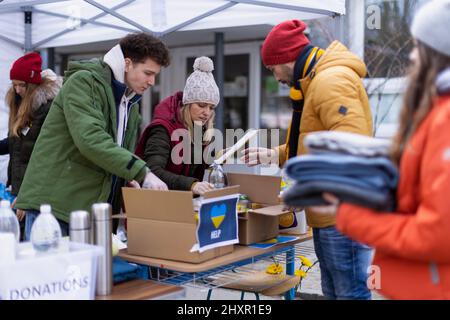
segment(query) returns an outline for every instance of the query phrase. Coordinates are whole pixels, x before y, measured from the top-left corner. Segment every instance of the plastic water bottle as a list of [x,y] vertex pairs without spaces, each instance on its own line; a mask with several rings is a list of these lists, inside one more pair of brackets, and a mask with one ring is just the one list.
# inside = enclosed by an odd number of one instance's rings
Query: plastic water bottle
[[125,220],[123,219],[119,219],[119,223],[117,228],[116,233],[117,236],[121,242],[126,243],[127,241],[127,232],[125,228]]
[[40,205],[40,213],[32,225],[31,234],[30,236],[33,247],[36,251],[45,252],[58,247],[61,237],[61,229],[59,224],[57,220],[53,215],[51,211],[51,206],[47,204]]
[[10,202],[7,200],[2,200],[0,203],[0,233],[13,233],[15,237],[17,242],[19,242],[20,238],[20,228],[18,220],[14,212],[10,207]]
[[214,163],[212,165],[212,170],[209,176],[208,182],[212,184],[215,188],[223,188],[227,186],[227,178],[225,173],[221,165]]

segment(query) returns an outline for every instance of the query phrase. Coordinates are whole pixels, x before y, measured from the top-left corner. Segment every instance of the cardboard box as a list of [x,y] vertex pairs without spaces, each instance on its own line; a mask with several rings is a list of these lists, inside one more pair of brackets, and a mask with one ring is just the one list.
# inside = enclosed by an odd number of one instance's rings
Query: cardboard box
[[261,208],[249,210],[246,214],[239,215],[239,243],[246,245],[270,239],[276,237],[279,233],[279,216],[290,211],[283,210],[284,205],[280,205],[279,198],[281,177],[271,176],[265,176],[248,174],[228,173],[227,176],[229,186],[238,185],[240,192],[247,195],[252,203],[256,203]]
[[[123,194],[127,218],[128,254],[193,263],[199,263],[233,252],[233,245],[224,246],[206,251],[202,253],[190,251],[193,245],[197,243],[196,234],[197,225],[194,215],[192,192],[180,191],[161,191],[127,188],[123,188]],[[209,198],[239,193],[239,187],[231,187],[213,191],[204,196]]]

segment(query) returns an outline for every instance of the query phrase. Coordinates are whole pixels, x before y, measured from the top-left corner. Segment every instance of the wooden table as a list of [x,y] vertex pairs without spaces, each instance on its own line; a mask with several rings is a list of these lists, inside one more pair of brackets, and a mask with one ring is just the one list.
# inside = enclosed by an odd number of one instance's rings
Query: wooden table
[[165,284],[150,280],[137,279],[118,284],[113,287],[112,294],[107,296],[97,296],[95,300],[139,300],[162,299],[174,299],[183,297],[185,293],[185,289],[179,286]]
[[[209,271],[216,268],[225,266],[236,263],[240,263],[241,265],[250,263],[259,256],[268,254],[286,249],[286,273],[289,275],[293,275],[295,265],[292,252],[287,250],[294,247],[294,245],[311,239],[312,237],[310,233],[304,235],[300,235],[298,239],[287,243],[279,244],[267,249],[254,248],[247,246],[235,245],[235,248],[233,252],[198,264],[161,259],[140,256],[128,254],[127,249],[119,250],[119,257],[125,260],[139,264],[186,273],[197,273]],[[293,289],[290,292],[286,294],[286,298],[293,299],[294,295]]]

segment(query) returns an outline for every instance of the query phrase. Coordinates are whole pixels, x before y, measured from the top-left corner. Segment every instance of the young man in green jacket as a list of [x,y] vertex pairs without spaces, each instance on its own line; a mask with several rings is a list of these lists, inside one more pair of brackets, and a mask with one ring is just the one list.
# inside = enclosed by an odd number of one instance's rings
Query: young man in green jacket
[[159,40],[148,34],[136,33],[125,37],[101,59],[77,62],[70,62],[66,72],[63,86],[53,102],[34,149],[16,202],[15,207],[26,211],[25,239],[30,240],[31,227],[39,212],[40,204],[47,203],[51,205],[54,214],[60,223],[64,235],[68,234],[68,224],[70,212],[77,210],[90,210],[92,204],[99,202],[110,202],[116,214],[120,209],[120,189],[127,181],[137,188],[139,182],[145,188],[167,190],[167,186],[148,169],[145,162],[133,154],[136,142],[140,120],[138,103],[144,91],[154,85],[156,76],[163,66],[169,65],[169,53],[167,47]]

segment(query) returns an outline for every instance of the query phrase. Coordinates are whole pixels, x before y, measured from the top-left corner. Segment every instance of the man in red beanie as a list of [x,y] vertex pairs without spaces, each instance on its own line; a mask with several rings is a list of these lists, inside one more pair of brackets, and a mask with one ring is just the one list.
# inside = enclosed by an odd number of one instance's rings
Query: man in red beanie
[[[280,167],[290,158],[307,153],[302,141],[309,132],[331,130],[352,132],[372,136],[372,118],[368,98],[361,78],[366,75],[366,66],[359,58],[338,41],[334,41],[326,50],[312,46],[304,33],[307,26],[304,22],[297,20],[290,20],[275,26],[266,37],[261,50],[261,54],[264,65],[270,70],[278,81],[291,87],[290,94],[293,111],[286,143],[274,149],[256,148],[245,149],[242,160],[250,166],[278,159]],[[306,210],[308,224],[313,228],[315,250],[320,262],[322,282],[322,291],[327,299],[370,299],[371,295],[366,285],[367,273],[371,257],[370,249],[340,234],[335,227],[335,216],[328,216]]]

